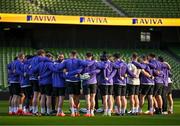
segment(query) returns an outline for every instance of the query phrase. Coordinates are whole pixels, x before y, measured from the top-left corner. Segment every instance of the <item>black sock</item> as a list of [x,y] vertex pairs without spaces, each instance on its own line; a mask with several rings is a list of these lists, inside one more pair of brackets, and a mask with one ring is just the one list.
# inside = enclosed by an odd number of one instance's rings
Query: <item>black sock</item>
[[155,113],[158,114],[159,113],[159,109],[157,108],[155,108]]
[[161,115],[162,112],[162,108],[159,108],[159,112]]

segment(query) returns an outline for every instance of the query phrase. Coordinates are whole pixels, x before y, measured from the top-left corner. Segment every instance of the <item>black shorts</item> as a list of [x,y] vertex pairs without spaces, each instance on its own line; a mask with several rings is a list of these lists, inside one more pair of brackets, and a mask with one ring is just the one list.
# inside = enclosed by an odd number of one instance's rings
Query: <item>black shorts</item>
[[168,96],[170,94],[172,94],[172,83],[169,83],[168,85],[167,92]]
[[80,95],[81,86],[81,82],[66,82],[68,93],[68,94],[79,95]]
[[44,95],[51,96],[52,94],[52,85],[50,84],[46,84],[48,85],[40,85],[40,91],[42,95]]
[[155,84],[154,89],[153,96],[161,95],[162,93],[163,88],[163,84]]
[[38,80],[30,80],[30,83],[32,87],[34,93],[35,92],[40,92],[40,89]]
[[53,96],[65,96],[66,87],[65,89],[65,87],[57,88],[59,87],[54,87],[53,90]]
[[32,86],[30,86],[22,88],[22,90],[26,98],[31,99],[33,95],[33,93]]
[[145,85],[141,84],[140,89],[141,87],[141,94],[144,95],[153,95],[154,85]]
[[113,85],[100,85],[100,91],[102,96],[108,95],[112,95],[113,93]]
[[85,95],[92,94],[96,94],[97,89],[97,85],[95,84],[89,84],[84,86],[83,87],[83,94]]
[[113,85],[114,87],[114,96],[126,96],[126,86],[124,86],[115,84]]
[[13,92],[12,87],[10,84],[8,87],[10,96],[13,96]]
[[12,93],[13,95],[17,95],[21,96],[21,88],[19,83],[11,83]]
[[127,84],[127,91],[129,96],[134,95],[139,95],[139,89],[140,85],[135,85]]

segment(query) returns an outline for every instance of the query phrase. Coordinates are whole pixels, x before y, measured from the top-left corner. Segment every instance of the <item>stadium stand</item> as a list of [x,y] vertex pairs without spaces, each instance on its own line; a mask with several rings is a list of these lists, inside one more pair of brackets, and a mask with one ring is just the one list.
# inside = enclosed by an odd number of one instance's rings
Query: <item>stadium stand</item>
[[[31,14],[48,14],[65,15],[69,15],[88,16],[101,16],[116,17],[121,16],[115,12],[111,7],[107,5],[101,0],[1,0],[0,5],[0,13],[10,13]],[[125,13],[125,16],[130,17],[152,17],[150,18],[157,17],[170,17],[174,18],[176,17],[180,17],[180,1],[178,0],[107,0],[110,2],[121,11]]]
[[111,0],[112,2],[127,14],[127,16],[132,17],[152,17],[150,18],[157,17],[172,17],[170,18],[180,17],[180,1],[178,0]]
[[[157,49],[157,50],[146,49],[130,50],[124,50],[112,49],[108,49],[107,48],[109,54],[114,54],[112,53],[118,52],[121,54],[123,61],[124,59],[127,63],[130,59],[131,53],[135,51],[139,53],[139,55],[147,54],[151,52],[153,52],[164,57],[167,62],[172,66],[173,78],[173,88],[176,89],[180,89],[180,84],[179,80],[180,76],[180,64],[173,58],[168,55],[162,51]],[[1,47],[0,50],[0,70],[1,68],[0,75],[0,87],[2,88],[6,88],[7,86],[7,71],[6,67],[8,63],[12,61],[14,58],[19,52],[23,52],[26,54],[34,54],[35,50],[31,48],[21,48],[15,47],[17,48],[5,47]],[[91,51],[94,53],[94,57],[98,60],[99,56],[102,52],[103,51],[107,49],[75,49],[79,52],[79,58],[84,59],[85,54],[87,51]],[[68,55],[71,50],[72,49],[63,49],[49,48],[45,50],[48,51],[52,53],[56,56],[59,52],[64,52],[65,54],[65,58],[68,58]]]
[[71,15],[90,16],[109,16],[113,17],[116,16],[120,16],[115,12],[108,6],[100,0],[77,0],[79,1],[71,0],[1,0],[0,5],[0,12],[3,13],[15,13],[34,14],[48,14],[67,15]]
[[177,47],[170,47],[170,50],[179,57],[180,57],[180,49]]

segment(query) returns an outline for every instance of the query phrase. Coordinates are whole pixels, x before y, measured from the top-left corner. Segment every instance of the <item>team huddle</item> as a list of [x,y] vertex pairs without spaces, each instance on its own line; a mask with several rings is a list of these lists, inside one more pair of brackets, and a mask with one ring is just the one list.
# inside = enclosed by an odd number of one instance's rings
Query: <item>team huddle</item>
[[[72,117],[79,116],[80,102],[80,96],[82,93],[85,97],[86,107],[84,116],[88,117],[95,116],[95,112],[97,112],[98,96],[101,96],[104,116],[111,116],[112,113],[116,113],[116,115],[122,116],[126,114],[136,115],[139,114],[146,114],[150,115],[157,114],[173,114],[173,103],[171,85],[172,87],[171,75],[171,66],[161,57],[156,58],[156,54],[152,54],[140,56],[136,53],[132,53],[131,60],[128,64],[122,60],[120,54],[116,53],[111,56],[104,52],[100,55],[100,61],[95,60],[92,52],[87,52],[84,60],[79,59],[76,51],[72,51],[68,59],[64,59],[64,53],[59,53],[57,60],[54,61],[52,53],[46,53],[44,50],[40,49],[35,56],[25,55],[23,53],[19,53],[17,57],[7,66],[10,97],[9,100],[9,115],[52,115],[53,112],[57,116],[65,116],[63,110],[63,106],[65,95],[69,95],[69,106]],[[142,109],[146,97],[148,100],[148,105],[147,112],[143,113]],[[127,108],[127,98],[130,102],[130,108]],[[38,108],[40,103],[40,111]]]

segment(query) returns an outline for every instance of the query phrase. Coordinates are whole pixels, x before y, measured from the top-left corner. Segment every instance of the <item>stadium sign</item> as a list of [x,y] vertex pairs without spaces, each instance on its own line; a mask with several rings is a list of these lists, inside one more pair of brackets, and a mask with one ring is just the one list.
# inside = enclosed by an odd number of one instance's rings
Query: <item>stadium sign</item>
[[35,21],[40,22],[56,22],[56,17],[55,16],[41,15],[27,15],[27,19],[28,23],[30,21],[34,21],[37,22]]
[[80,17],[80,23],[84,23],[97,24],[108,24],[108,21],[106,17]]
[[151,18],[153,19],[149,18],[149,19],[144,18],[140,19],[134,18],[136,19],[132,19],[132,24],[137,24],[146,25],[150,24],[151,25],[163,25],[163,20],[161,19],[157,19]]
[[102,17],[84,16],[74,16],[56,15],[41,15],[35,14],[37,15],[29,14],[30,15],[24,14],[1,14],[0,12],[0,18],[1,16],[0,22],[4,22],[23,23],[32,23],[51,24],[65,24],[84,25],[95,25],[114,26],[159,26],[180,26],[180,18],[137,18],[119,17]]

